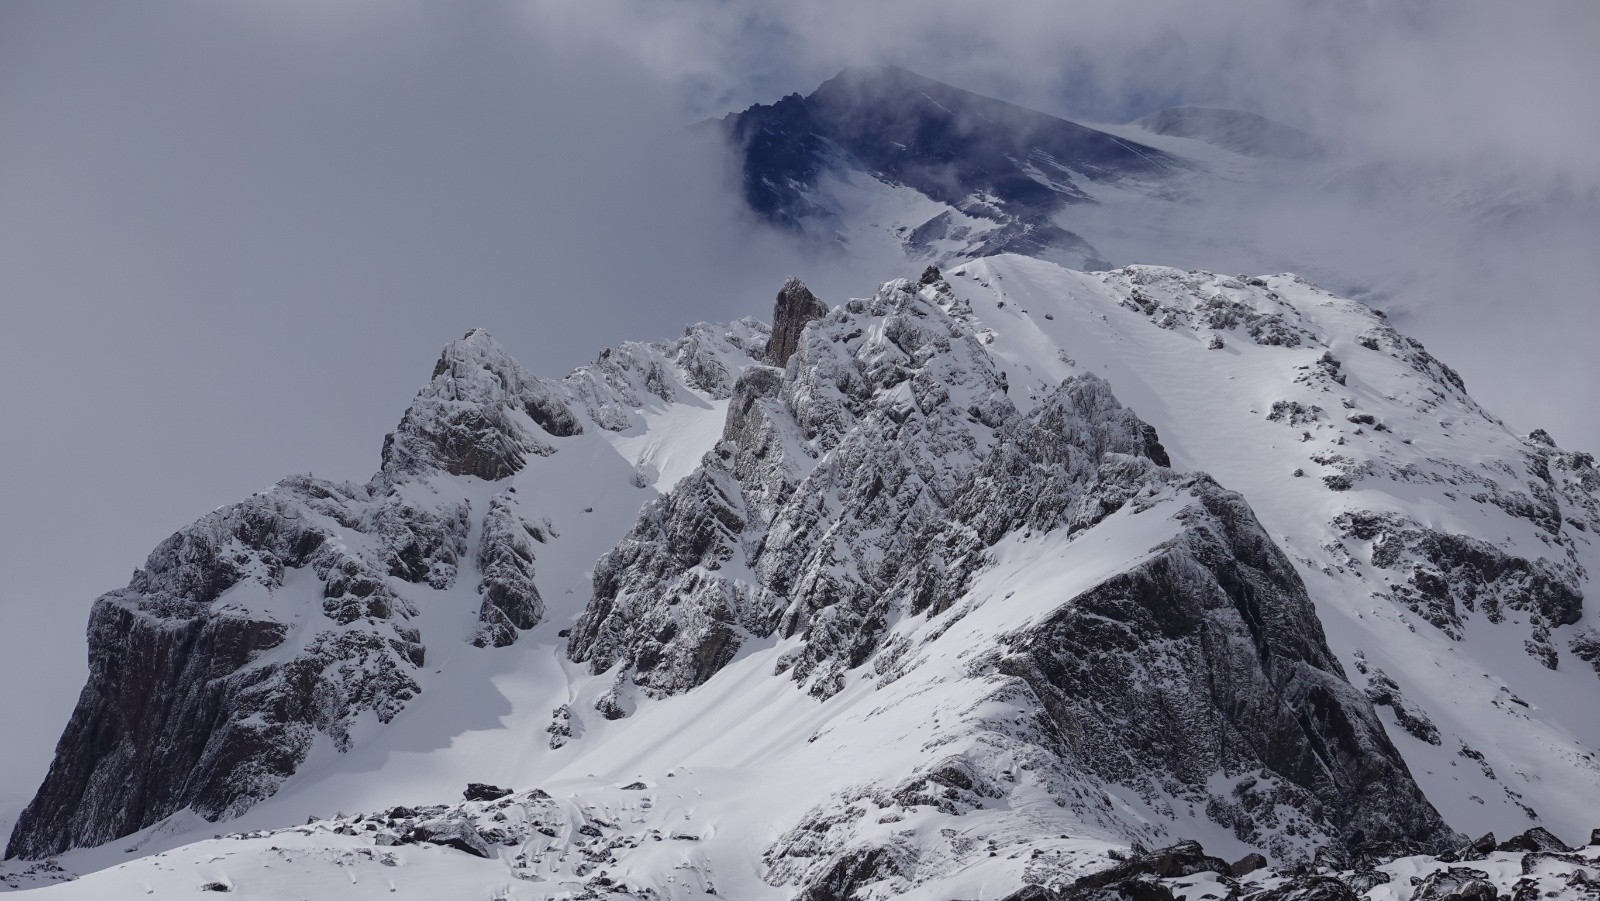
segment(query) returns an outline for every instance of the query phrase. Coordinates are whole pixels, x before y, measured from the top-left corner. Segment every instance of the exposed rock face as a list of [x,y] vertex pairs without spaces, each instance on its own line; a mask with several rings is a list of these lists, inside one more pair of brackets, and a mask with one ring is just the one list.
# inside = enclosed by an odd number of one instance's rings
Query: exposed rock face
[[382,471],[392,476],[443,471],[455,475],[473,475],[493,482],[519,470],[526,454],[549,455],[554,449],[538,435],[571,436],[582,429],[575,416],[550,385],[529,374],[481,329],[476,329],[446,347],[435,368],[432,380],[417,396],[395,432],[385,440]]
[[[735,390],[723,441],[697,472],[644,510],[633,530],[596,568],[594,597],[572,633],[568,651],[598,674],[614,668],[650,695],[683,692],[705,682],[754,637],[799,638],[778,668],[822,699],[859,677],[891,682],[914,672],[921,655],[892,625],[972,616],[980,601],[967,597],[974,576],[993,564],[999,543],[1037,533],[1069,541],[1117,513],[1175,505],[1180,531],[1141,562],[1072,597],[1046,619],[1002,637],[999,648],[972,663],[971,677],[994,682],[992,700],[1030,710],[1027,728],[979,724],[984,742],[1028,761],[1056,798],[1095,782],[1131,787],[1151,798],[1182,799],[1279,856],[1307,855],[1314,844],[1403,839],[1434,843],[1455,839],[1412,780],[1365,697],[1349,685],[1329,650],[1301,579],[1240,498],[1205,477],[1173,474],[1155,431],[1115,401],[1106,382],[1090,374],[1070,378],[1024,411],[1010,399],[1004,374],[968,326],[968,313],[939,278],[918,286],[898,281],[807,326],[785,371],[753,368]],[[774,881],[799,886],[803,897],[843,897],[868,882],[906,889],[924,865],[913,850],[864,838],[871,815],[839,817],[840,809],[899,808],[895,790],[864,785],[857,795],[817,809],[767,851]],[[1010,791],[985,764],[967,761],[935,780],[953,791],[955,815]]]
[[512,790],[484,783],[475,783],[469,783],[463,794],[463,798],[468,801],[494,801],[512,794]]
[[[387,586],[384,572],[335,541],[329,519],[357,518],[369,499],[368,489],[304,479],[287,481],[240,504],[217,511],[163,542],[127,586],[96,601],[89,626],[90,674],[44,785],[17,822],[7,856],[42,857],[79,845],[97,844],[151,825],[184,806],[210,818],[236,814],[267,795],[300,764],[318,732],[347,743],[347,724],[369,709],[386,723],[418,692],[414,672],[424,661],[424,648],[410,620],[417,611]],[[321,611],[275,610],[271,593],[298,572],[323,581]]]
[[1292,877],[1276,887],[1250,895],[1252,901],[1358,901],[1358,897],[1346,882],[1330,876],[1302,874]]
[[[1128,856],[1120,863],[1064,883],[1028,885],[1006,896],[1005,901],[1098,901],[1187,897],[1224,897],[1248,901],[1355,901],[1368,897],[1390,897],[1412,901],[1496,901],[1500,899],[1568,898],[1589,899],[1600,897],[1600,886],[1588,875],[1597,860],[1591,855],[1526,851],[1501,852],[1482,868],[1455,866],[1454,855],[1389,855],[1356,869],[1345,865],[1320,867],[1313,873],[1301,868],[1269,869],[1264,861],[1245,872],[1230,872],[1191,841],[1166,849]],[[1372,889],[1385,885],[1385,894],[1369,895]]]
[[484,519],[476,560],[481,579],[478,590],[483,600],[479,613],[479,628],[473,639],[474,645],[502,647],[515,643],[519,630],[532,629],[544,614],[544,605],[534,580],[535,547],[547,541],[546,530],[526,522],[516,512],[505,494],[494,499]]
[[1436,746],[1442,743],[1439,730],[1426,713],[1404,697],[1397,683],[1380,668],[1362,669],[1368,676],[1367,697],[1375,706],[1388,707],[1394,714],[1399,725],[1408,733],[1420,740]]
[[796,350],[801,332],[808,323],[827,316],[828,307],[818,299],[796,278],[790,277],[777,296],[774,312],[772,331],[766,350],[766,362],[774,366],[783,367]]
[[[698,685],[729,661],[741,642],[740,617],[747,611],[746,590],[721,579],[716,573],[729,560],[748,519],[736,483],[726,471],[703,470],[682,481],[670,494],[647,504],[632,532],[596,566],[594,598],[573,630],[569,645],[575,660],[589,660],[596,674],[623,658],[630,660],[638,683],[665,693]],[[681,605],[639,603],[644,596],[654,597],[662,590],[687,598]]]
[[[1195,501],[1180,513],[1186,529],[1145,563],[1079,596],[1042,624],[1012,637],[995,670],[1020,679],[1041,699],[1061,755],[1076,769],[1094,772],[1110,783],[1144,787],[1148,793],[1196,797],[1213,819],[1280,859],[1295,855],[1277,836],[1321,833],[1346,846],[1408,838],[1439,842],[1452,835],[1415,784],[1369,704],[1349,685],[1328,649],[1315,612],[1293,567],[1260,527],[1243,499],[1202,477],[1185,481]],[[1205,787],[1217,772],[1235,774],[1226,793]]]
[[1531,560],[1509,554],[1483,541],[1424,527],[1401,515],[1353,512],[1341,515],[1335,522],[1348,538],[1365,545],[1372,566],[1403,575],[1404,581],[1390,583],[1389,596],[1453,638],[1461,638],[1465,613],[1478,610],[1492,623],[1502,622],[1509,610],[1529,615],[1530,633],[1525,645],[1529,653],[1553,670],[1559,656],[1550,639],[1551,628],[1577,623],[1581,617],[1583,598],[1575,583],[1580,574],[1571,565],[1564,566],[1546,558]]
[[1431,875],[1418,886],[1413,898],[1417,901],[1497,901],[1498,895],[1496,888],[1485,871],[1463,867],[1452,867]]
[[1078,890],[1102,887],[1137,876],[1161,878],[1173,878],[1205,872],[1228,873],[1232,870],[1224,860],[1206,854],[1200,843],[1192,840],[1142,854],[1137,854],[1117,865],[1075,880],[1073,888]]
[[1545,852],[1566,853],[1574,850],[1548,830],[1541,827],[1535,827],[1499,845],[1495,850],[1518,852]]
[[[431,379],[385,444],[382,471],[363,487],[297,476],[243,502],[210,514],[161,543],[126,588],[107,594],[94,604],[89,627],[90,675],[42,788],[17,821],[7,855],[39,857],[102,842],[145,828],[186,807],[211,820],[236,815],[272,793],[301,764],[319,733],[347,750],[351,721],[368,710],[386,724],[421,690],[417,674],[427,657],[414,606],[396,587],[402,583],[447,590],[473,557],[468,542],[474,511],[466,500],[442,499],[416,486],[445,474],[498,480],[520,468],[526,454],[553,452],[545,437],[575,435],[581,427],[554,387],[527,374],[485,332],[476,330],[446,347]],[[490,505],[474,560],[481,575],[478,644],[506,645],[537,623],[544,608],[533,582],[533,548],[541,536],[502,496]]]
[[186,808],[210,820],[234,816],[269,795],[302,764],[319,735],[341,752],[351,747],[350,724],[365,712],[386,724],[422,691],[426,647],[418,626],[417,592],[442,592],[433,603],[456,603],[475,586],[476,626],[470,634],[427,637],[504,648],[540,622],[546,609],[535,579],[539,549],[556,536],[548,520],[524,513],[511,483],[484,491],[472,486],[503,481],[584,431],[584,416],[605,428],[628,429],[651,398],[664,404],[686,389],[727,398],[739,373],[766,349],[768,328],[750,319],[725,326],[695,325],[674,341],[623,345],[559,382],[534,378],[481,329],[446,345],[429,379],[383,446],[382,469],[367,485],[336,484],[308,477],[289,478],[248,500],[212,513],[163,542],[127,586],[96,601],[89,626],[90,674],[46,780],[15,826],[7,856],[40,857],[125,836]]
[[[787,371],[751,369],[736,389],[723,442],[699,470],[665,497],[646,506],[634,530],[596,568],[595,597],[572,633],[570,652],[599,672],[624,659],[638,684],[665,694],[697,685],[722,666],[750,634],[794,634],[825,608],[887,589],[911,548],[880,556],[881,548],[844,583],[828,569],[828,560],[840,557],[862,532],[903,520],[896,539],[908,540],[954,497],[955,482],[1010,409],[1001,379],[974,338],[955,329],[949,315],[901,281],[806,330]],[[851,505],[836,527],[823,531],[829,501]],[[749,566],[758,578],[740,578]],[[882,328],[868,338],[868,325]],[[812,674],[806,665],[795,678]]]
[[436,505],[424,505],[391,488],[376,509],[372,522],[384,546],[383,563],[388,575],[416,584],[424,584],[436,589],[444,589],[454,584],[460,563],[466,552],[467,535],[470,529],[470,507],[465,503],[447,503]]

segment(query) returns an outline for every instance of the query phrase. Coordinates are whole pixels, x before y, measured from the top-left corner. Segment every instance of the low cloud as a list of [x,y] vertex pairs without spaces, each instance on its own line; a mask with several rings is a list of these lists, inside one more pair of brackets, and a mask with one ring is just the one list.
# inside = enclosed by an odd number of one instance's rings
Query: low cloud
[[1318,133],[1332,135],[1382,156],[1479,159],[1489,156],[1571,177],[1587,187],[1600,186],[1600,165],[1591,149],[1600,141],[1600,116],[1590,94],[1600,79],[1600,57],[1592,49],[1600,30],[1600,6],[1581,0],[1509,4],[1477,0],[1392,3],[1357,0],[1234,0],[1220,5],[1168,0],[1083,0],[1067,5],[1049,0],[1005,0],[981,5],[959,0],[905,0],[729,3],[718,0],[532,0],[523,8],[534,25],[612,41],[708,111],[736,108],[789,91],[806,90],[844,65],[892,63],[972,89],[1023,102],[1051,113],[1121,122],[1165,106],[1203,104],[1252,110]]

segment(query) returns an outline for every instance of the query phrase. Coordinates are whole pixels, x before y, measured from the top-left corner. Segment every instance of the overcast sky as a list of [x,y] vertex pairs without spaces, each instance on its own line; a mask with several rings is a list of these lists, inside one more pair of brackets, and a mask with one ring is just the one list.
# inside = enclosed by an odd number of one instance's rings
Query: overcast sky
[[[82,629],[93,597],[122,583],[158,540],[205,512],[297,471],[361,480],[444,341],[484,325],[534,371],[557,376],[621,339],[671,336],[688,321],[765,313],[784,275],[800,274],[832,302],[897,273],[867,273],[816,260],[741,218],[721,153],[684,130],[685,123],[813,87],[845,64],[886,62],[1058,114],[1115,122],[1181,102],[1249,108],[1382,155],[1511,168],[1584,191],[1599,185],[1600,4],[1237,0],[1227,4],[1093,2],[538,0],[528,3],[302,0],[253,3],[9,1],[0,4],[0,358],[10,374],[0,398],[0,707],[0,827],[37,783],[83,677]],[[1541,332],[1514,303],[1528,281],[1505,277],[1506,306],[1462,303],[1463,317],[1437,340],[1464,350],[1491,328],[1505,331],[1506,362],[1473,360],[1468,375],[1545,367],[1573,402],[1595,370],[1577,351],[1594,322],[1591,236],[1568,234],[1561,247],[1515,249],[1543,266]],[[1565,419],[1570,435],[1600,436],[1592,409]],[[1540,345],[1552,331],[1567,337],[1555,355]]]

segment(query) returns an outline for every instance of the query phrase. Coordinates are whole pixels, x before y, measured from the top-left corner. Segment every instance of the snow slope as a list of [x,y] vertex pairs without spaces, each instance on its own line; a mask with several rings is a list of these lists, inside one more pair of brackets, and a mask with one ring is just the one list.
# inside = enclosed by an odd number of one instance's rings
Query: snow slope
[[[1483,540],[1511,556],[1552,562],[1584,594],[1595,565],[1593,488],[1560,499],[1555,533],[1512,511],[1511,495],[1533,496],[1546,484],[1536,472],[1537,461],[1561,456],[1549,446],[1514,435],[1414,348],[1396,342],[1381,316],[1363,305],[1331,296],[1291,275],[1246,280],[1141,266],[1109,273],[1077,274],[1043,262],[1007,255],[956,268],[951,280],[993,331],[992,351],[1007,363],[1013,384],[1035,395],[1074,371],[1096,372],[1160,434],[1177,468],[1203,470],[1244,494],[1275,539],[1295,558],[1334,647],[1353,676],[1369,666],[1386,671],[1441,730],[1436,745],[1390,729],[1422,785],[1453,826],[1475,834],[1530,817],[1572,837],[1589,828],[1600,803],[1600,720],[1592,704],[1597,670],[1562,645],[1594,627],[1594,614],[1554,629],[1550,643],[1561,655],[1556,668],[1546,668],[1523,646],[1540,628],[1536,612],[1507,610],[1501,623],[1488,610],[1460,610],[1461,626],[1440,627],[1384,594],[1410,574],[1405,566],[1374,567],[1372,546],[1334,523],[1351,510],[1401,514],[1428,529]],[[1241,322],[1229,328],[1207,328],[1197,311],[1213,296],[1277,318],[1300,335],[1298,347],[1260,344]],[[1273,414],[1275,403],[1322,408],[1314,419],[1297,425]],[[1349,490],[1330,490],[1324,476],[1355,473]],[[1339,359],[1342,382],[1324,377],[1323,354]],[[1592,463],[1578,457],[1571,471],[1593,483]]]

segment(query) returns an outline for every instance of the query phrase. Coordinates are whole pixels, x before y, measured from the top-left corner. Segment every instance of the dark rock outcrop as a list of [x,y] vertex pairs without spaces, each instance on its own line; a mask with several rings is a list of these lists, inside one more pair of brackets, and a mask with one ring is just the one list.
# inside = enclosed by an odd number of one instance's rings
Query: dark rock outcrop
[[[235,814],[270,794],[299,765],[319,732],[346,747],[350,720],[368,710],[387,723],[419,689],[413,674],[425,659],[419,633],[409,623],[416,611],[385,584],[385,574],[335,540],[329,525],[355,515],[369,498],[369,489],[294,478],[246,501],[215,512],[163,542],[127,586],[96,601],[89,624],[89,676],[44,783],[15,826],[6,856],[37,858],[127,835],[186,807],[212,819]],[[275,610],[270,594],[298,569],[322,581],[323,602],[292,647],[296,611]]]
[[1271,889],[1242,896],[1249,901],[1361,901],[1354,891],[1342,881],[1331,876],[1315,875],[1294,875],[1281,885]]
[[1265,857],[1258,853],[1252,852],[1228,865],[1227,875],[1238,877],[1247,875],[1267,866],[1268,862]]
[[[1041,699],[1066,758],[1112,783],[1146,787],[1151,793],[1197,791],[1211,818],[1234,829],[1240,839],[1269,849],[1280,860],[1300,854],[1283,836],[1323,834],[1347,847],[1371,840],[1418,839],[1435,846],[1455,838],[1422,794],[1367,701],[1343,677],[1296,571],[1259,525],[1243,499],[1200,476],[1182,482],[1195,501],[1179,515],[1185,530],[1140,565],[1079,596],[1041,624],[1007,639],[1010,652],[995,663],[998,672],[1020,679]],[[1225,796],[1201,788],[1218,772],[1234,774],[1235,784]]]
[[1134,855],[1113,867],[1077,879],[1071,887],[1073,891],[1104,887],[1136,877],[1174,878],[1205,872],[1228,874],[1230,865],[1219,858],[1207,855],[1199,842],[1190,839],[1168,847]]
[[473,823],[463,818],[429,820],[418,823],[402,836],[401,843],[425,842],[452,848],[480,858],[493,859],[496,855],[490,844],[478,830]]
[[468,801],[493,801],[513,794],[512,790],[484,783],[469,783],[463,794],[463,798]]
[[1583,613],[1583,596],[1574,583],[1577,577],[1569,568],[1544,557],[1532,560],[1510,554],[1482,540],[1427,528],[1400,514],[1353,511],[1341,514],[1334,523],[1348,538],[1366,545],[1372,566],[1402,575],[1404,580],[1391,583],[1387,595],[1451,637],[1461,639],[1466,614],[1476,612],[1498,624],[1509,610],[1531,614],[1527,651],[1549,668],[1556,668],[1557,654],[1549,634],[1554,627],[1575,624]]
[[1517,836],[1502,842],[1496,850],[1502,851],[1523,852],[1548,852],[1565,853],[1573,850],[1548,830],[1542,827],[1534,827]]
[[790,277],[777,295],[773,316],[772,329],[766,349],[766,363],[782,368],[798,347],[800,334],[807,324],[828,315],[828,307],[812,294],[798,278]]
[[[1028,885],[1005,896],[1005,901],[1107,901],[1111,899],[1172,898],[1225,898],[1237,901],[1358,901],[1376,889],[1397,881],[1389,871],[1330,864],[1309,872],[1302,864],[1283,869],[1254,867],[1249,874],[1221,875],[1214,884],[1186,877],[1207,867],[1172,867],[1170,874],[1159,874],[1148,862],[1152,854],[1135,850],[1123,863],[1064,885],[1059,881]],[[1485,869],[1454,866],[1454,855],[1412,856],[1400,872],[1415,870],[1419,875],[1408,875],[1409,885],[1399,884],[1379,896],[1421,901],[1529,901],[1545,898],[1600,899],[1600,884],[1590,876],[1597,859],[1574,853],[1530,851],[1502,851],[1522,856]]]
[[901,861],[907,854],[892,848],[879,847],[844,852],[836,857],[824,873],[804,887],[795,897],[796,901],[842,901],[857,897],[857,889],[902,871]]
[[479,626],[472,640],[475,645],[502,647],[515,643],[520,631],[533,628],[543,616],[545,606],[534,582],[535,547],[547,540],[544,529],[527,523],[518,516],[508,495],[500,495],[493,500],[483,522],[476,559],[481,578],[478,588],[482,601],[478,616]]
[[1413,901],[1498,901],[1498,892],[1486,873],[1477,869],[1452,867],[1435,873],[1424,879],[1413,895]]

